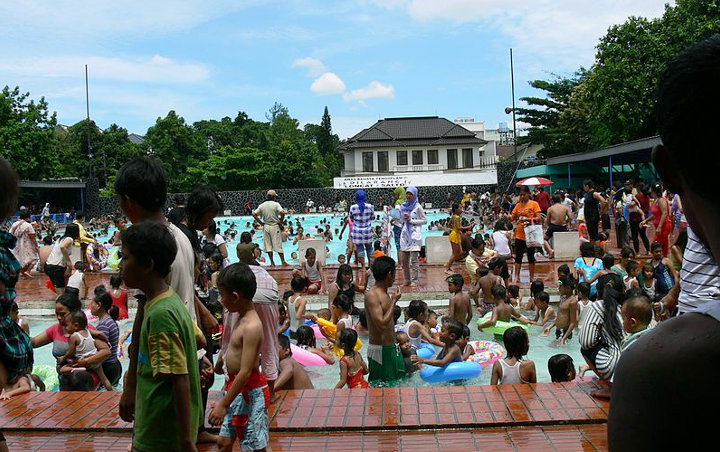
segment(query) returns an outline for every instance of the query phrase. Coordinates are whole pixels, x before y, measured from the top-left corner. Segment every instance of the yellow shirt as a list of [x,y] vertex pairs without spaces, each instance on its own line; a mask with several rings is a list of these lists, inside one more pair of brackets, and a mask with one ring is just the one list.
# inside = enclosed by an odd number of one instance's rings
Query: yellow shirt
[[75,241],[75,245],[79,246],[81,242],[82,243],[95,243],[96,241],[94,238],[89,235],[88,234],[81,223],[76,220],[76,221],[72,222],[77,225],[78,225],[79,231],[79,239]]

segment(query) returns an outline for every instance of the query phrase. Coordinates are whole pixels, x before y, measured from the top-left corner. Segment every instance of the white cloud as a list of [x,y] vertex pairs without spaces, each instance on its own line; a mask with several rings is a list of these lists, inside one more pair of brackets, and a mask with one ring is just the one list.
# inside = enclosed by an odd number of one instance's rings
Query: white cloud
[[444,21],[456,24],[479,24],[481,31],[497,32],[510,39],[503,44],[516,48],[519,57],[523,54],[551,61],[556,70],[574,70],[579,66],[592,64],[596,44],[611,25],[622,23],[630,16],[655,18],[663,14],[665,2],[656,0],[605,0],[601,1],[579,0],[523,0],[516,2],[499,2],[495,0],[410,0],[407,4],[407,14],[417,22],[425,24]]
[[346,86],[342,79],[334,73],[330,72],[326,72],[314,81],[311,86],[311,91],[318,95],[329,95],[340,94],[346,91]]
[[390,99],[394,98],[395,90],[393,85],[384,85],[378,81],[372,81],[365,87],[351,91],[343,96],[344,101],[360,101],[373,98],[386,98]]
[[323,62],[318,59],[310,57],[303,58],[299,58],[293,61],[292,67],[298,67],[307,68],[307,77],[317,77],[325,73],[327,69]]
[[195,83],[203,81],[209,77],[210,71],[205,65],[194,63],[181,63],[160,55],[155,55],[150,58],[125,59],[94,56],[63,56],[20,58],[7,58],[0,62],[0,74],[13,74],[28,77],[34,77],[55,78],[60,77],[84,78],[84,65],[87,64],[90,78],[96,80],[101,79],[169,84],[176,83]]

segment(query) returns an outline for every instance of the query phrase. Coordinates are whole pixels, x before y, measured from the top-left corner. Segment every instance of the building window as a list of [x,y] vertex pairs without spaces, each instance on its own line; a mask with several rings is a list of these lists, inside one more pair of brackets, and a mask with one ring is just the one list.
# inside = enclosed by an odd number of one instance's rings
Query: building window
[[439,163],[438,154],[438,150],[436,149],[432,149],[427,151],[428,166],[429,165],[436,165]]
[[378,152],[378,172],[388,172],[389,168],[388,159],[388,152],[386,151],[382,151]]
[[412,152],[412,164],[415,165],[423,165],[423,151],[421,150],[415,150],[413,151]]
[[400,166],[406,166],[408,163],[408,155],[407,151],[403,150],[401,151],[397,151],[397,165]]
[[457,149],[447,149],[447,157],[448,169],[457,169],[458,167],[458,158]]
[[363,152],[362,154],[363,168],[363,172],[372,172],[374,171],[373,166],[373,152]]
[[472,168],[473,166],[473,156],[472,149],[466,148],[467,149],[462,149],[463,163],[463,168]]

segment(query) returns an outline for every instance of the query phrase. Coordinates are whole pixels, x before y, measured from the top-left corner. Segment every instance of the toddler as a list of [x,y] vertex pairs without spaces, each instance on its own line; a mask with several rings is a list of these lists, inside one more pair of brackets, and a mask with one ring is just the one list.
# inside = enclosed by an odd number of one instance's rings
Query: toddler
[[637,278],[640,270],[639,263],[633,260],[631,260],[626,263],[625,268],[627,275],[623,279],[624,285],[626,291],[639,290],[640,288]]
[[278,327],[277,331],[279,335],[283,335],[290,338],[290,320],[287,314],[287,310],[285,306],[282,302],[279,302],[278,305],[279,318]]
[[464,324],[463,331],[461,339],[457,342],[462,352],[462,360],[465,361],[471,356],[475,354],[475,349],[469,344],[470,338],[470,330],[468,326]]
[[[80,360],[95,355],[98,351],[94,343],[94,339],[87,329],[87,318],[84,312],[79,309],[70,313],[67,327],[67,331],[70,335],[69,348],[66,354],[60,358],[61,367],[59,373],[66,374],[79,370],[84,370],[84,368],[72,366],[70,362],[75,363]],[[104,372],[101,363],[97,363],[90,367],[98,376],[102,384],[108,391],[112,391],[113,387]]]
[[653,312],[650,299],[642,295],[631,297],[622,304],[621,310],[623,322],[623,327],[628,334],[623,340],[621,344],[621,352],[624,351],[634,343],[641,336],[651,330],[650,325],[653,319]]
[[334,355],[331,351],[332,343],[324,344],[321,348],[317,348],[314,331],[309,327],[305,325],[301,325],[295,333],[296,337],[297,346],[308,351],[316,354],[324,359],[329,364],[333,364],[335,361]]
[[555,317],[555,312],[554,308],[549,306],[549,296],[546,292],[542,291],[536,294],[534,303],[537,309],[534,320],[530,321],[530,319],[520,318],[520,322],[543,326]]
[[406,373],[407,376],[413,373],[417,370],[417,367],[411,358],[413,351],[410,341],[409,337],[406,333],[402,331],[398,331],[396,334],[396,341],[404,358]]
[[578,330],[580,331],[584,328],[585,320],[587,316],[587,309],[590,305],[591,301],[589,298],[591,290],[591,285],[586,282],[582,282],[577,284],[578,304]]
[[511,285],[507,287],[507,293],[509,298],[509,302],[513,307],[517,308],[521,305],[522,301],[522,295],[520,294],[520,290],[519,286],[515,285]]
[[540,293],[544,291],[544,282],[540,280],[536,280],[531,283],[530,288],[530,297],[524,307],[524,310],[531,311],[535,310],[535,297]]
[[568,382],[573,381],[576,377],[576,371],[572,357],[566,354],[557,354],[550,357],[548,361],[548,370],[550,374],[552,382]]
[[354,350],[358,339],[357,333],[354,329],[345,328],[339,332],[338,343],[344,352],[344,356],[340,359],[340,379],[336,387],[338,389],[343,388],[346,384],[348,388],[366,388],[370,386],[363,376],[368,373],[368,367],[361,354]]
[[20,395],[37,390],[41,391],[45,391],[46,388],[44,383],[38,375],[28,373],[16,379],[15,383],[6,385],[0,393],[0,400],[7,400],[14,396]]
[[641,277],[640,286],[642,291],[651,301],[655,301],[657,295],[656,290],[655,270],[652,264],[648,263],[643,266]]
[[511,327],[504,332],[503,337],[503,342],[507,352],[507,357],[496,361],[493,365],[491,380],[491,384],[495,385],[501,384],[536,383],[536,371],[534,362],[530,360],[522,360],[522,357],[528,353],[529,349],[529,338],[526,331],[520,327]]
[[[419,300],[412,300],[409,305],[407,312],[409,319],[405,324],[404,329],[409,338],[412,347],[416,352],[420,347],[423,340],[429,343],[442,347],[444,343],[434,337],[429,333],[424,324],[428,316],[428,310],[426,302]],[[437,325],[436,319],[434,324]]]

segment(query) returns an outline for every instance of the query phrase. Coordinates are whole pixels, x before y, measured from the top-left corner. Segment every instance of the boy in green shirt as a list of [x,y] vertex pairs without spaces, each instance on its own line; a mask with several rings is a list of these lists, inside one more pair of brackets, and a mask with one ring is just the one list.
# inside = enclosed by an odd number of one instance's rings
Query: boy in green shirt
[[168,286],[166,279],[177,251],[175,240],[166,227],[158,222],[145,221],[122,232],[122,246],[123,260],[121,268],[121,275],[127,286],[142,290],[149,301],[139,302],[138,309],[144,311],[139,340],[134,340],[131,346],[139,346],[137,362],[131,361],[126,380],[136,380],[135,412],[125,412],[127,408],[121,405],[121,418],[134,421],[132,450],[137,451],[196,451],[195,442],[202,414],[202,408],[195,328],[189,313],[182,300]]

